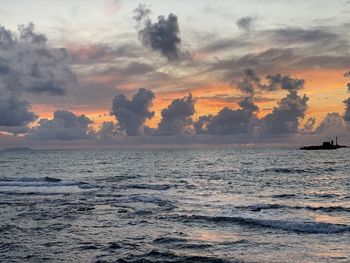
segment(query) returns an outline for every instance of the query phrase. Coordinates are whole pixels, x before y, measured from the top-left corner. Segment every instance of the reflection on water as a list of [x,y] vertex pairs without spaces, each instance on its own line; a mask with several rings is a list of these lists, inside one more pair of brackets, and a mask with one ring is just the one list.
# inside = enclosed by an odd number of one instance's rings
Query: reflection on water
[[218,243],[233,242],[231,243],[243,241],[244,237],[234,232],[232,232],[228,229],[224,229],[220,230],[216,229],[211,230],[209,229],[194,228],[189,230],[188,236],[190,239],[203,241],[205,242]]
[[315,221],[322,222],[324,222],[334,224],[345,224],[350,225],[350,216],[340,215],[335,215],[319,214],[315,214],[314,217]]

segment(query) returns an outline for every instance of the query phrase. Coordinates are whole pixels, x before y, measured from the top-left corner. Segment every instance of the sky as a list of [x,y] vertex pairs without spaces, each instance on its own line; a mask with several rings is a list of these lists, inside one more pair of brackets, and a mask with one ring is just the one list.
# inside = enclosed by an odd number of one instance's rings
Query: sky
[[350,40],[349,25],[350,1],[344,0],[321,1],[281,0],[214,1],[204,0],[183,1],[81,0],[70,1],[64,0],[14,0],[1,2],[0,55],[0,147],[30,146],[36,148],[65,148],[173,145],[231,144],[236,145],[274,145],[318,143],[338,136],[341,142],[350,143],[350,94]]

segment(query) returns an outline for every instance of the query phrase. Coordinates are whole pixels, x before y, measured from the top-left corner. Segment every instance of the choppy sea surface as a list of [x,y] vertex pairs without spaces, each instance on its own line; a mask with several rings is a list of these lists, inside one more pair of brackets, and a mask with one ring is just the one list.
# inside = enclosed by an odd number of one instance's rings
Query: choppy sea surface
[[350,149],[341,149],[334,151],[301,151],[291,148],[266,149],[262,148],[212,148],[208,149],[169,149],[54,151],[0,152],[0,262],[7,262],[322,262],[350,262]]

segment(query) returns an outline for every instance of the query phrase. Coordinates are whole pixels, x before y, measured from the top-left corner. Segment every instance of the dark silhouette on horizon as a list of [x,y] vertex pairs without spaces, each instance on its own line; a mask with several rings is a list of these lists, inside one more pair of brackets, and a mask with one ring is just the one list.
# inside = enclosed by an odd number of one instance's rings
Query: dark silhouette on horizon
[[335,145],[333,140],[324,142],[323,141],[322,145],[312,146],[304,146],[299,149],[301,150],[335,150],[341,148],[347,148],[347,146],[341,145],[338,144],[338,137],[336,137],[336,140]]

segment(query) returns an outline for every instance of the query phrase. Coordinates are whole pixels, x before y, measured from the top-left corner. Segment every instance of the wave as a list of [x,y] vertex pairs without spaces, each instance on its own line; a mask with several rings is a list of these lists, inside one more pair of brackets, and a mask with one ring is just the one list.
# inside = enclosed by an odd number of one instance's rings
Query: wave
[[138,195],[134,195],[128,196],[128,201],[134,202],[151,203],[155,204],[162,208],[164,210],[168,210],[168,211],[172,210],[176,208],[176,206],[172,201],[163,199],[158,196],[148,195],[136,194]]
[[186,242],[187,242],[187,240],[182,238],[170,237],[160,237],[155,239],[154,238],[153,243],[161,244],[166,243]]
[[302,174],[306,173],[310,174],[311,173],[328,172],[332,172],[336,171],[336,169],[332,167],[318,167],[310,169],[291,168],[268,168],[263,170],[263,172],[267,173],[271,173],[286,174]]
[[[46,191],[49,189],[55,189],[55,192],[51,192],[54,194],[57,190],[69,187],[75,187],[82,190],[98,188],[98,187],[85,182],[78,181],[64,181],[61,179],[49,177],[36,178],[32,177],[0,177],[0,189],[5,191],[0,191],[2,193],[10,194],[14,192],[26,192],[26,194],[31,194],[40,193],[43,189],[47,195],[51,193]],[[33,188],[36,189],[33,192]]]
[[267,172],[282,173],[305,173],[309,171],[302,169],[285,168],[269,168],[264,170],[263,171],[263,172]]
[[339,194],[329,193],[314,193],[310,195],[315,196],[321,198],[335,198],[339,197]]
[[273,195],[272,198],[287,198],[285,199],[297,197],[297,195],[293,194],[276,194],[278,195]]
[[[303,198],[303,196],[299,196],[295,194],[278,194],[270,196],[273,198],[285,199],[298,198]],[[321,198],[335,198],[339,197],[339,194],[329,193],[314,193],[309,195],[314,196]]]
[[155,184],[133,184],[135,185],[130,185],[126,186],[129,188],[140,189],[159,190],[166,190],[170,188],[171,188],[171,186],[166,184],[162,185],[158,184],[159,185]]
[[117,263],[126,263],[147,262],[153,262],[153,263],[157,262],[180,263],[194,263],[198,262],[219,263],[229,263],[229,262],[233,263],[239,261],[227,260],[215,257],[211,257],[194,255],[179,255],[172,253],[168,251],[164,252],[155,250],[151,250],[150,252],[139,255],[132,255],[130,254],[116,260]]
[[336,224],[321,222],[310,221],[282,220],[276,220],[262,219],[242,217],[216,216],[193,215],[189,216],[179,216],[185,221],[196,221],[221,222],[232,223],[254,227],[262,227],[294,232],[300,233],[311,234],[330,234],[337,233],[350,232],[350,225],[340,224]]
[[312,211],[333,212],[350,212],[350,207],[336,206],[293,206],[278,204],[254,204],[256,205],[238,206],[237,206],[233,208],[240,209],[245,209],[256,212],[263,210],[274,209],[295,209],[299,210],[303,209]]

